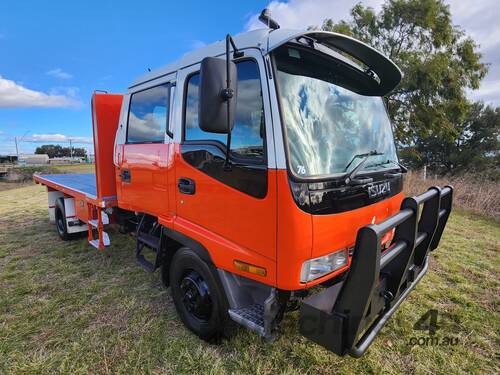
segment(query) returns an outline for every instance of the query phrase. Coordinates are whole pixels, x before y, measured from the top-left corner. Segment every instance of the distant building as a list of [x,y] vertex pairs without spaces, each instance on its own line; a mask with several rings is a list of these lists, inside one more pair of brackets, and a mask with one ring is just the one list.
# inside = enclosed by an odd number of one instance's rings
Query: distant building
[[81,157],[55,157],[57,158],[52,158],[48,160],[48,163],[52,165],[56,165],[75,164],[85,163],[85,158]]
[[15,163],[17,163],[17,156],[11,155],[0,155],[0,178],[3,178],[8,175],[9,171],[14,167]]
[[16,163],[18,158],[17,157],[16,155],[0,155],[0,164],[7,163],[12,163],[10,164]]
[[46,154],[23,154],[19,156],[19,164],[28,165],[39,165],[48,164],[49,162],[49,156]]

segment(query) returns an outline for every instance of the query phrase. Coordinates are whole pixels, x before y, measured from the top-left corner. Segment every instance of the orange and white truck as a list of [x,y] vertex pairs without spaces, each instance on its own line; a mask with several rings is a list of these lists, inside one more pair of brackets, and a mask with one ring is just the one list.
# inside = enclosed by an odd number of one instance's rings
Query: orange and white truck
[[186,326],[203,339],[210,340],[229,334],[237,322],[269,340],[276,336],[282,316],[293,308],[300,308],[299,330],[304,336],[340,355],[361,356],[387,321],[427,272],[429,255],[438,245],[452,207],[453,187],[433,187],[419,196],[405,197],[402,191],[405,168],[399,161],[383,97],[399,84],[402,73],[392,61],[362,42],[340,34],[315,30],[299,31],[281,29],[264,11],[261,17],[269,28],[247,32],[189,53],[176,62],[142,76],[123,94],[94,93],[92,105],[96,174],[35,175],[35,182],[47,186],[49,215],[63,241],[73,239],[76,233],[87,232],[90,244],[103,251],[111,244],[105,226],[114,225],[122,232],[135,232],[137,261],[150,273],[161,267],[161,280],[170,288],[178,314]]

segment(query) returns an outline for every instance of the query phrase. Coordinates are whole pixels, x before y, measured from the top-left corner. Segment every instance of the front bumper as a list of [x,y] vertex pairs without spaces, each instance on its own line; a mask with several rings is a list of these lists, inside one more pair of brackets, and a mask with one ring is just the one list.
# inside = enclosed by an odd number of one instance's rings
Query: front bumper
[[[418,283],[428,270],[428,253],[436,249],[451,211],[453,190],[452,186],[447,186],[442,189],[434,186],[420,196],[404,198],[400,211],[378,224],[372,224],[361,228],[358,232],[350,269],[345,280],[305,299],[300,308],[300,332],[307,338],[340,355],[348,354],[354,357],[362,356],[385,324]],[[390,247],[382,253],[380,240],[387,232],[396,227],[394,238]]]

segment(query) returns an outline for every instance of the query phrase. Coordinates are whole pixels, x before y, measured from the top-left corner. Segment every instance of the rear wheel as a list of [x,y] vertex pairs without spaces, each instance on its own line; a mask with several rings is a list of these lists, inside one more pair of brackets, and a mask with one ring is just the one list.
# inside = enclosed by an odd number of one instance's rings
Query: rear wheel
[[175,254],[170,265],[170,287],[176,309],[182,321],[187,327],[201,338],[208,341],[217,340],[224,336],[229,336],[234,326],[228,315],[228,303],[222,286],[218,280],[218,276],[215,269],[202,260],[195,252],[188,248],[181,248]]
[[68,233],[67,228],[65,208],[64,203],[64,199],[61,197],[56,200],[55,205],[55,221],[57,232],[60,238],[65,241],[69,240],[73,238],[72,234]]

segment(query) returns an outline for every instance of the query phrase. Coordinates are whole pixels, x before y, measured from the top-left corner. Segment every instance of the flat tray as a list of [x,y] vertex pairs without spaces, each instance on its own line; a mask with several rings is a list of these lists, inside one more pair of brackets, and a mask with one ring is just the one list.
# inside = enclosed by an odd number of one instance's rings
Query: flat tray
[[45,182],[43,181],[49,182],[68,189],[79,192],[91,198],[96,199],[97,195],[96,182],[96,177],[94,173],[88,174],[63,174],[45,175],[41,175],[37,176],[41,183]]

